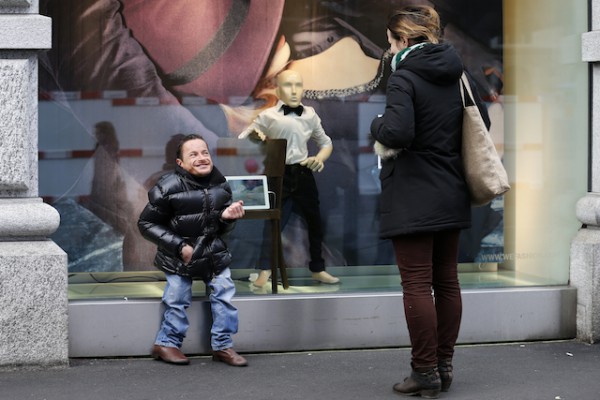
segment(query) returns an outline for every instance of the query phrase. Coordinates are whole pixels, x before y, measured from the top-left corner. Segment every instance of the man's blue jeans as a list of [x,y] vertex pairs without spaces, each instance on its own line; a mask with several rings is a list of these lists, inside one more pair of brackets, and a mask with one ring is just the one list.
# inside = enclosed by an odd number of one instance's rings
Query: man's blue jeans
[[[189,326],[186,309],[191,305],[192,297],[192,280],[175,274],[165,273],[167,280],[163,296],[163,301],[165,308],[160,328],[155,341],[155,345],[180,348]],[[209,297],[212,311],[211,346],[214,351],[226,349],[234,346],[231,335],[237,333],[238,327],[238,312],[236,307],[232,305],[231,301],[235,293],[235,286],[228,267],[208,283],[211,293]]]

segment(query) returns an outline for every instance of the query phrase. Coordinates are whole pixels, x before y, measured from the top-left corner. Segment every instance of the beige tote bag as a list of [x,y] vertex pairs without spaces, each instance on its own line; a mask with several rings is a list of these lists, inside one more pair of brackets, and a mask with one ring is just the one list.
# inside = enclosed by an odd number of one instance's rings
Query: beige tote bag
[[[482,206],[488,204],[495,198],[510,190],[507,173],[497,152],[491,137],[474,99],[468,79],[463,71],[460,83],[460,87],[463,106],[462,151],[462,156],[466,180],[471,196],[471,203],[475,206]],[[465,100],[465,87],[470,100],[469,105]]]

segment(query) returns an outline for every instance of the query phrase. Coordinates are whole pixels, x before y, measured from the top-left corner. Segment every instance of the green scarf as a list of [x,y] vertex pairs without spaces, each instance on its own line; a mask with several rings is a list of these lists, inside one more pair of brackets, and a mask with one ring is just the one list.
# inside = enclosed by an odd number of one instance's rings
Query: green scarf
[[422,48],[424,45],[429,44],[426,42],[423,42],[416,44],[406,48],[394,55],[394,56],[391,61],[391,67],[393,73],[396,69],[397,69],[399,65],[408,55],[408,54],[414,50]]

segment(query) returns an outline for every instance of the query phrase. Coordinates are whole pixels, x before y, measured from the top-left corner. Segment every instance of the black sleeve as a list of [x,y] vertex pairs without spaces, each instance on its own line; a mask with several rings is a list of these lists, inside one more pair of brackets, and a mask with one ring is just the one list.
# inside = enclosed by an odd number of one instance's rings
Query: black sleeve
[[149,201],[140,215],[138,222],[138,228],[143,237],[167,251],[175,257],[179,257],[179,251],[185,240],[168,228],[170,219],[172,215],[168,200],[164,196],[159,183],[149,191]]

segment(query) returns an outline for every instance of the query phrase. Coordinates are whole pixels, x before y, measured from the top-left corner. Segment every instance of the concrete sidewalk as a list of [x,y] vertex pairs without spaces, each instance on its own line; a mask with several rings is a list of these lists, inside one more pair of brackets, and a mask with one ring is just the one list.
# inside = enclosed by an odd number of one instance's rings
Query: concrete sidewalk
[[[32,371],[24,370],[0,372],[0,400],[125,400],[210,399],[255,400],[279,399],[286,400],[338,400],[371,400],[404,398],[391,391],[393,385],[409,373],[410,349],[379,349],[374,350],[332,351],[273,354],[246,354],[250,366],[243,368],[237,368],[214,362],[207,356],[192,357],[190,366],[175,366],[145,358],[111,359],[73,359],[69,369]],[[485,400],[600,400],[600,345],[589,345],[575,341],[557,341],[490,345],[458,346],[454,360],[455,380],[449,392],[440,394],[440,399]]]

